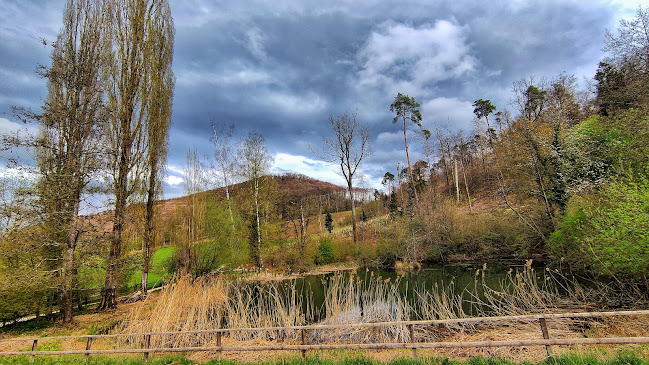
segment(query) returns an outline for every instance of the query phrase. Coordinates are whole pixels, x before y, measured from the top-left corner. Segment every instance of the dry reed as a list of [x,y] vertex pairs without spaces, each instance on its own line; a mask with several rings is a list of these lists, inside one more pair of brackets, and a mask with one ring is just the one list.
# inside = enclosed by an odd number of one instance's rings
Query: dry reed
[[[183,276],[174,280],[158,297],[154,305],[150,306],[145,302],[132,311],[118,331],[125,333],[196,331],[226,328],[233,329],[240,328],[281,327],[303,325],[312,318],[308,300],[303,311],[304,296],[297,291],[294,281],[290,283],[272,282],[266,285],[252,284],[215,278],[201,278],[193,279],[189,276]],[[199,346],[215,339],[216,334],[208,334],[192,335],[186,334],[181,336],[177,335],[156,335],[151,337],[151,346]],[[241,340],[249,340],[253,338],[261,338],[269,340],[286,339],[297,339],[296,331],[281,331],[247,332],[233,332],[232,337]]]
[[[484,282],[484,266],[481,276],[478,270],[473,291],[467,290],[460,294],[455,293],[452,282],[445,286],[435,286],[430,290],[415,288],[413,298],[407,298],[399,288],[401,282],[400,277],[391,280],[369,273],[364,278],[353,273],[349,275],[338,273],[323,282],[325,299],[322,308],[314,308],[312,295],[302,292],[295,280],[281,282],[255,283],[214,278],[192,279],[188,277],[177,278],[174,283],[164,290],[152,306],[143,305],[133,311],[119,330],[123,333],[177,331],[298,326],[313,323],[315,318],[322,318],[320,324],[331,324],[385,322],[462,318],[473,316],[511,315],[555,312],[575,307],[575,303],[591,305],[585,301],[593,297],[592,291],[549,270],[538,272],[532,268],[530,260],[523,268],[510,271],[500,283],[499,288],[490,288]],[[357,327],[345,329],[317,329],[308,331],[309,343],[338,342],[405,342],[412,341],[409,329],[404,324],[381,327]],[[496,325],[460,323],[446,326],[416,326],[414,334],[417,341],[433,341],[467,335],[485,333]],[[289,343],[301,343],[300,332],[293,330],[267,330],[258,332],[246,331],[224,333],[224,341],[279,341]],[[188,336],[152,336],[151,346],[193,346],[214,343],[216,334]],[[583,332],[584,324],[575,320],[562,320],[551,323],[553,333],[561,337]],[[529,322],[497,325],[507,333],[518,333],[528,331],[538,337],[538,323]],[[468,315],[464,308],[472,308]]]
[[[324,316],[323,324],[367,323],[405,321],[410,320],[411,307],[407,300],[399,292],[399,278],[393,281],[376,276],[372,273],[364,279],[354,274],[349,275],[335,274],[331,280],[323,280],[325,299],[323,306]],[[331,342],[331,340],[364,342],[389,341],[400,342],[410,340],[407,328],[402,325],[396,325],[377,328],[356,328],[321,331],[313,331],[311,337],[313,341],[319,342],[324,341]]]

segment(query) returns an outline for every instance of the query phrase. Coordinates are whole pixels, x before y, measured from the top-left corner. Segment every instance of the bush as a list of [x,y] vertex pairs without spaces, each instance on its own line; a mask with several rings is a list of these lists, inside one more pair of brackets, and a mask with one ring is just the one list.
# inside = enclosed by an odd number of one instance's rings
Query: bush
[[601,274],[619,276],[634,279],[641,279],[649,276],[649,263],[646,259],[649,254],[649,179],[645,176],[633,181],[613,180],[607,187],[596,193],[574,199],[571,203],[559,230],[550,237],[550,249],[555,256],[564,257],[572,263],[592,269]]
[[265,266],[270,267],[287,268],[293,271],[306,271],[313,265],[314,259],[313,245],[307,243],[303,252],[297,242],[291,241],[277,240],[262,247],[262,251],[261,253]]
[[379,266],[392,268],[397,260],[402,260],[405,253],[404,249],[408,243],[407,242],[408,236],[404,224],[406,223],[398,222],[396,224],[392,222],[383,233],[381,239],[377,242],[376,253],[380,262]]
[[355,246],[355,256],[358,262],[362,266],[367,267],[371,267],[380,266],[381,263],[376,251],[372,244],[370,244],[363,242],[357,242]]
[[333,263],[335,259],[334,252],[334,247],[332,242],[330,238],[326,238],[321,241],[317,247],[317,250],[315,259],[315,263],[319,265],[323,265]]
[[478,212],[470,213],[466,207],[458,206],[452,201],[439,202],[435,212],[425,219],[429,244],[426,248],[425,257],[432,260],[453,255],[473,257],[477,256],[486,257],[498,257],[511,256],[528,257],[530,248],[535,246],[542,247],[537,237],[508,210],[493,210],[489,212]]

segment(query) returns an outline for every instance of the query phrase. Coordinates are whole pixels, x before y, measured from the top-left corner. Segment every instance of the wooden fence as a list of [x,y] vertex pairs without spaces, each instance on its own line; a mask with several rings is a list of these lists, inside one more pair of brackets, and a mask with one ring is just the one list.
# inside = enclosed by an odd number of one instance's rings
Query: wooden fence
[[[347,324],[332,324],[280,327],[221,329],[193,331],[133,333],[127,334],[68,336],[60,336],[33,338],[22,338],[0,339],[0,342],[24,342],[31,345],[31,351],[12,351],[0,352],[0,356],[30,355],[33,362],[35,356],[46,355],[60,355],[83,354],[87,360],[89,355],[98,354],[143,354],[145,362],[151,353],[202,352],[215,352],[220,359],[222,351],[299,351],[305,359],[306,352],[316,350],[350,349],[354,350],[375,349],[409,349],[413,351],[413,356],[417,357],[417,349],[450,348],[514,347],[533,346],[545,346],[548,356],[552,355],[552,346],[563,345],[630,344],[649,344],[649,337],[610,337],[588,338],[550,338],[547,321],[563,319],[649,315],[649,310],[619,311],[523,315],[515,316],[479,317],[433,320],[390,322]],[[418,342],[415,336],[415,328],[419,326],[440,326],[467,323],[517,322],[539,321],[541,339],[531,340],[486,341],[466,342]],[[408,329],[410,342],[396,343],[349,343],[309,344],[307,334],[311,331],[318,331],[338,329],[371,328],[389,327],[390,326],[404,326]],[[301,344],[283,344],[260,346],[222,346],[222,334],[232,333],[261,332],[263,331],[295,331],[300,333]],[[216,346],[169,347],[151,348],[151,336],[182,336],[185,335],[216,335]],[[38,343],[54,340],[86,340],[85,350],[37,351]],[[139,339],[140,348],[106,349],[92,349],[93,341],[101,339],[117,339],[119,338]]]

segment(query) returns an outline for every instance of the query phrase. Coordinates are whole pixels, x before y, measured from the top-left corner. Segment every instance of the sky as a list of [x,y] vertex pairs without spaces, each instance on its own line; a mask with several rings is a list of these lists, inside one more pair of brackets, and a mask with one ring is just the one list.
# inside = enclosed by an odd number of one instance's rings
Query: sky
[[[424,128],[473,131],[473,101],[488,98],[499,110],[510,109],[513,82],[530,77],[550,79],[563,72],[576,76],[583,87],[592,79],[598,64],[606,55],[603,50],[606,29],[615,31],[621,19],[632,19],[638,6],[648,7],[647,1],[589,0],[506,1],[422,0],[368,0],[242,1],[170,0],[175,34],[173,69],[176,79],[167,171],[163,192],[166,198],[182,195],[182,174],[188,150],[195,148],[199,156],[212,156],[210,121],[235,125],[235,141],[255,130],[264,136],[269,153],[274,157],[273,173],[296,172],[341,185],[345,182],[336,165],[327,164],[310,151],[322,147],[322,139],[331,136],[328,118],[350,111],[371,128],[373,154],[362,163],[359,184],[377,189],[386,171],[396,174],[397,163],[405,163],[402,126],[391,123],[394,116],[388,108],[399,91],[413,97],[420,103]],[[54,41],[61,26],[65,0],[0,0],[0,134],[24,128],[12,113],[12,105],[39,110],[47,94],[46,81],[34,73],[37,65],[49,65],[50,48],[40,40]],[[413,162],[423,155],[414,141],[410,151]],[[0,176],[15,174],[11,169],[0,165]]]

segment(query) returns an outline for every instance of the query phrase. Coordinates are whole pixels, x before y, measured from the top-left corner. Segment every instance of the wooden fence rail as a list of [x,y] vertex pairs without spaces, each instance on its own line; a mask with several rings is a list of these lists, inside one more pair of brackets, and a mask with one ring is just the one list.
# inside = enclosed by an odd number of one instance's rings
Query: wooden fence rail
[[[563,338],[551,339],[547,327],[547,320],[553,320],[569,318],[584,318],[649,315],[649,310],[634,311],[587,312],[573,313],[541,314],[511,316],[461,318],[436,320],[389,322],[272,327],[204,330],[194,331],[154,332],[106,335],[59,336],[48,337],[0,339],[0,342],[12,342],[21,341],[32,344],[31,351],[14,351],[0,352],[0,356],[10,356],[29,355],[31,360],[40,355],[65,355],[82,354],[86,359],[93,354],[143,354],[145,360],[153,353],[198,352],[204,351],[217,353],[219,357],[223,351],[300,351],[304,359],[307,351],[320,350],[349,349],[355,350],[370,349],[411,349],[416,358],[418,349],[447,348],[510,347],[535,346],[545,346],[548,356],[552,354],[551,346],[562,345],[633,344],[649,344],[649,337]],[[539,321],[542,339],[532,340],[484,341],[472,342],[416,342],[414,326],[445,325],[463,323],[511,322],[522,322]],[[307,332],[314,330],[387,327],[397,325],[407,327],[411,341],[399,343],[360,343],[326,344],[307,344]],[[266,331],[300,331],[301,344],[293,345],[245,346],[221,346],[221,336],[225,333],[260,332]],[[150,348],[151,336],[166,336],[197,335],[201,334],[216,334],[218,346],[172,347]],[[128,337],[143,337],[142,348],[104,349],[91,350],[91,346],[94,340],[101,339],[130,338]],[[86,339],[86,350],[44,351],[37,351],[38,342],[57,340],[73,340],[76,339]]]

